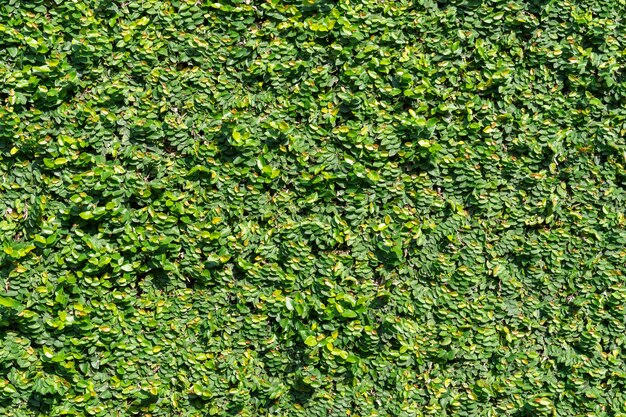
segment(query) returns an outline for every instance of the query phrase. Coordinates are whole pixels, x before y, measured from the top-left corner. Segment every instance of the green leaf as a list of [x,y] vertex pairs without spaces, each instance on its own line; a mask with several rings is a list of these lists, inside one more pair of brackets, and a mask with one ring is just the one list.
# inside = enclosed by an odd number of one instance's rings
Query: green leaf
[[43,349],[44,356],[49,359],[51,358],[55,355],[53,351],[49,348],[45,346],[41,349]]

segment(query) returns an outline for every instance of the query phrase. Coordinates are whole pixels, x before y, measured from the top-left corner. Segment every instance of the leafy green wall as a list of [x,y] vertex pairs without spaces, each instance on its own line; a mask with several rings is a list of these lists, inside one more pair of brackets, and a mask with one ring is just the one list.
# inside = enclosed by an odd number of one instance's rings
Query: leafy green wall
[[98,416],[626,416],[626,277],[626,140],[626,3],[622,0],[281,1],[225,0],[220,3],[201,0],[1,0],[0,11],[0,415],[15,416],[93,415]]

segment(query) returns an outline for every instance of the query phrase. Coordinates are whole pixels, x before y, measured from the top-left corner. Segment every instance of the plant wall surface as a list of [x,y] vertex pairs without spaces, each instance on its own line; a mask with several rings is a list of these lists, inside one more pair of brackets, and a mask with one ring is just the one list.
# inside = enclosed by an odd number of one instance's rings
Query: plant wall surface
[[626,416],[626,139],[626,3],[622,0],[397,0],[254,0],[2,0],[0,8],[0,415],[19,416]]

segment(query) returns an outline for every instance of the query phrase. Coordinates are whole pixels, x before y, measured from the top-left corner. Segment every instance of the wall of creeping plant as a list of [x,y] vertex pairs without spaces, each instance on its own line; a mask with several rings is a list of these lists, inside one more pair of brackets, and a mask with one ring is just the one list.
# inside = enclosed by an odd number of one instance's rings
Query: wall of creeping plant
[[15,416],[582,416],[625,416],[626,188],[626,3],[622,0],[397,0],[222,0],[5,0],[0,2],[0,414]]

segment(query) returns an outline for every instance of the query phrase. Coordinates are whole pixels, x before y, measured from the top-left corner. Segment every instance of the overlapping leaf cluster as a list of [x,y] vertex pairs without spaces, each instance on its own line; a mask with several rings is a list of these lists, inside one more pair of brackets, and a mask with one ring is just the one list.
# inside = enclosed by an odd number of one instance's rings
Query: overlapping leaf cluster
[[625,301],[626,27],[624,0],[281,1],[233,0],[3,0],[0,7],[0,414],[16,416],[50,415],[259,416],[626,415]]

